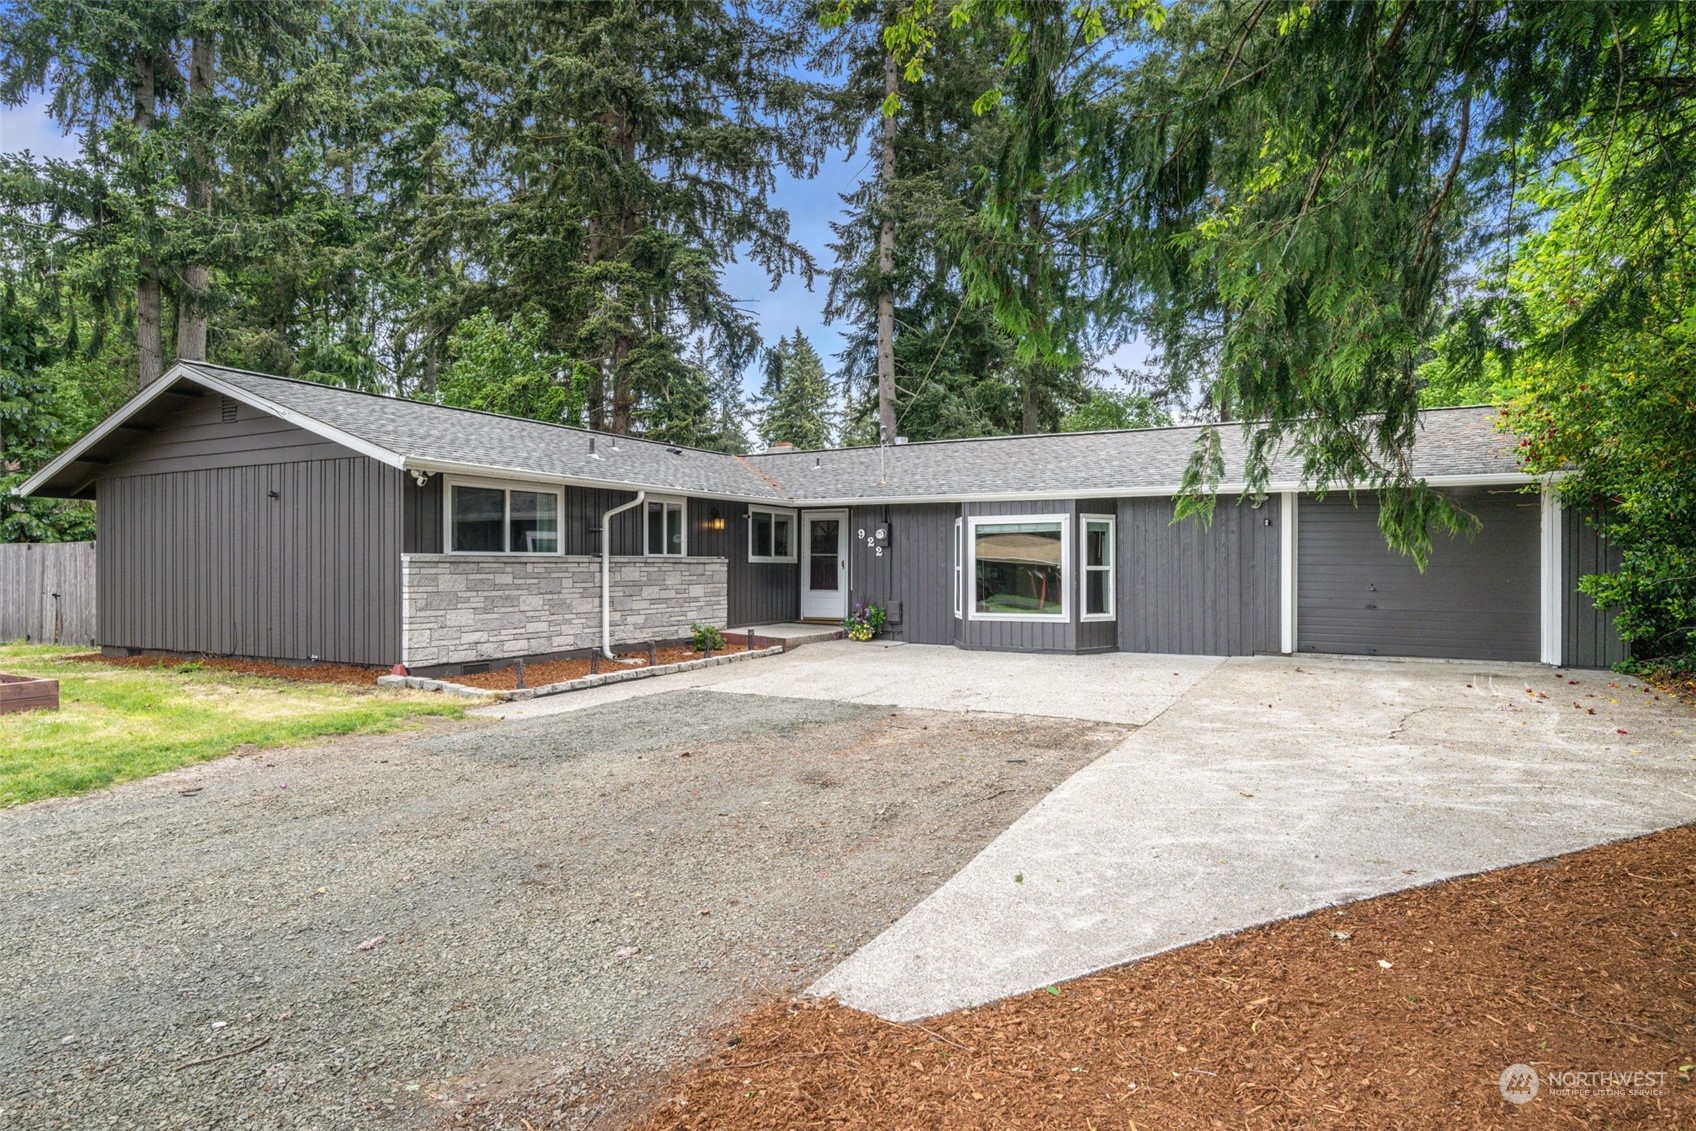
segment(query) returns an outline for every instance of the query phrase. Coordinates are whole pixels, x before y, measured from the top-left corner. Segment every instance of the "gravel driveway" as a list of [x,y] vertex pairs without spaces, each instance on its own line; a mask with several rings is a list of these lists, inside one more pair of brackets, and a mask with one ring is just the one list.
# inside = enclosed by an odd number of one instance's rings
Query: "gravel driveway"
[[78,800],[39,803],[0,814],[0,1127],[389,1128],[468,1118],[499,1120],[505,1096],[543,1086],[569,1126],[635,1097],[678,1057],[698,1054],[709,1027],[756,995],[799,988],[932,891],[1050,788],[1121,740],[1127,728],[1075,721],[934,713],[815,701],[680,691],[527,722],[438,725],[432,733],[353,740],[233,757]]

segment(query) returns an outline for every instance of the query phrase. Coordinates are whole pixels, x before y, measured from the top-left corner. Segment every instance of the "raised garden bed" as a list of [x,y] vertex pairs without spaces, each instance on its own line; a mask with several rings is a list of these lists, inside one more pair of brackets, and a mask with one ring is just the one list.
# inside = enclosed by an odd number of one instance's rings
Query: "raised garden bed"
[[0,673],[0,714],[37,710],[58,710],[60,706],[59,681],[55,679],[46,679]]
[[[515,701],[718,665],[783,653],[782,644],[762,648],[733,650],[692,659],[680,659],[648,666],[645,652],[632,654],[630,658],[636,661],[628,666],[602,658],[600,673],[584,675],[526,688],[487,686],[490,682],[516,683],[516,674],[509,668],[487,673],[439,679],[408,675],[383,675],[377,679],[378,686],[443,692],[449,694],[505,701]],[[553,664],[580,665],[586,672],[588,664],[586,660],[548,662],[529,666],[526,679],[548,678]],[[669,655],[685,654],[685,649],[662,649],[657,658],[663,660]],[[465,681],[478,680],[481,686]]]

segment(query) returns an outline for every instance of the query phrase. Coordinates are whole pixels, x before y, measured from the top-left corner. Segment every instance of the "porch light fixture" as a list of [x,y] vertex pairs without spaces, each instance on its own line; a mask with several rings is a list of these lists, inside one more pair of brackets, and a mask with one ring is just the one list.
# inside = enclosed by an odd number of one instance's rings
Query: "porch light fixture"
[[722,514],[718,508],[715,507],[710,510],[708,520],[708,528],[714,531],[721,531],[725,529],[725,520]]

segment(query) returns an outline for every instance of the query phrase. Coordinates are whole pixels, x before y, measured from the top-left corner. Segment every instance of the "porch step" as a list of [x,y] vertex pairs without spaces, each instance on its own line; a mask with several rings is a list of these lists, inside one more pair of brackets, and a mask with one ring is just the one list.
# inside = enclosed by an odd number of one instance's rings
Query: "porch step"
[[810,624],[787,622],[775,624],[746,626],[728,630],[728,634],[742,634],[752,631],[761,642],[780,644],[787,651],[808,644],[844,638],[844,631],[840,626],[831,624]]

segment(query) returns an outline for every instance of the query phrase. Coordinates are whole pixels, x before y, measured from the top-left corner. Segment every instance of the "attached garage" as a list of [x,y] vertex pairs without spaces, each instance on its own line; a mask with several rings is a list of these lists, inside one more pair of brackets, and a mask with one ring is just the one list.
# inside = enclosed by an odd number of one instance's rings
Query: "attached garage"
[[1296,544],[1296,634],[1298,651],[1412,657],[1538,661],[1541,643],[1540,573],[1541,505],[1539,497],[1512,485],[1451,490],[1456,502],[1482,520],[1482,528],[1472,538],[1437,535],[1427,570],[1422,574],[1411,559],[1388,550],[1378,526],[1378,509],[1374,496],[1361,494],[1357,505],[1341,492],[1319,499],[1304,495],[1299,499]]

